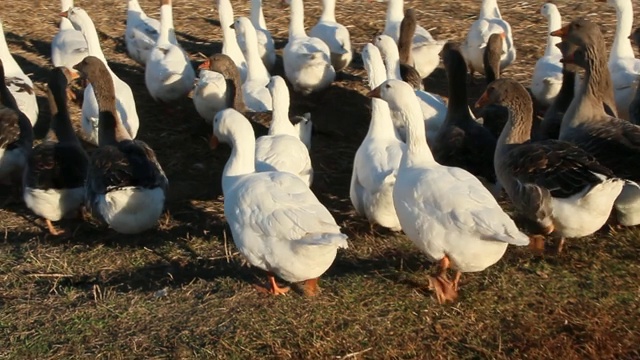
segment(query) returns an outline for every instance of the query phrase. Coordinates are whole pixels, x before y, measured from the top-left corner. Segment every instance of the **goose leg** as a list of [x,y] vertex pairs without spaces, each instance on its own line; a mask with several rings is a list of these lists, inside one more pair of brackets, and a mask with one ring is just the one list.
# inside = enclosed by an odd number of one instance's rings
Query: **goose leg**
[[66,231],[57,229],[49,219],[46,219],[46,223],[49,231],[51,235],[56,236],[64,234],[64,232]]
[[457,292],[453,284],[447,275],[447,271],[450,266],[450,262],[449,257],[445,255],[441,260],[439,264],[440,271],[437,276],[428,276],[429,284],[429,288],[434,290],[436,294],[437,299],[440,304],[442,304],[448,301],[454,301],[457,297]]
[[275,277],[272,273],[267,273],[268,281],[267,285],[265,286],[255,286],[258,291],[268,293],[274,295],[280,295],[285,294],[291,289],[288,287],[279,287],[276,282]]
[[561,237],[558,243],[557,248],[557,254],[560,254],[562,251],[564,246],[565,240],[565,238],[563,237]]
[[318,278],[313,278],[315,279],[310,279],[305,281],[303,287],[303,291],[306,296],[315,296],[319,294],[320,290],[319,286],[318,285]]
[[458,285],[461,277],[462,273],[461,271],[456,271],[453,282],[453,290],[457,292],[459,287]]

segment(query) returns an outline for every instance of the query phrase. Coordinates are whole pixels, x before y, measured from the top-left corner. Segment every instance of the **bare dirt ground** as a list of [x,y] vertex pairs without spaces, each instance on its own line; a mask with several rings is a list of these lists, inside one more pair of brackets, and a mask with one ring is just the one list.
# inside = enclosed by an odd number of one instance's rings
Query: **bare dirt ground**
[[[353,156],[368,127],[369,101],[365,98],[366,78],[359,55],[345,74],[326,92],[304,99],[294,96],[292,112],[311,111],[316,128],[311,151],[317,179],[312,188],[350,236],[350,249],[340,252],[333,266],[321,280],[323,291],[317,298],[306,298],[297,293],[275,298],[257,293],[251,285],[265,281],[261,272],[244,266],[225,227],[220,184],[221,170],[229,153],[226,149],[211,151],[206,142],[210,132],[188,98],[173,115],[163,113],[145,89],[143,69],[127,57],[123,41],[126,11],[126,0],[77,1],[90,13],[100,34],[102,46],[113,70],[133,87],[141,120],[139,137],[153,147],[170,180],[169,208],[158,229],[135,236],[124,236],[89,222],[64,221],[59,224],[73,236],[58,238],[45,235],[44,224],[20,204],[0,209],[0,342],[0,358],[51,359],[92,358],[224,358],[261,358],[520,359],[640,359],[640,235],[637,228],[615,230],[607,226],[592,237],[571,241],[561,255],[534,256],[525,250],[510,248],[503,260],[485,272],[463,276],[459,301],[440,307],[425,286],[430,263],[404,236],[370,229],[368,223],[354,214],[347,196]],[[19,63],[37,84],[41,117],[35,129],[41,136],[48,125],[48,108],[43,92],[50,67],[50,42],[56,31],[59,9],[58,1],[5,1],[0,2],[0,11],[9,46]],[[503,17],[512,23],[518,54],[517,63],[503,73],[528,85],[533,65],[545,49],[546,22],[538,11],[543,2],[499,1]],[[175,0],[174,15],[179,40],[197,64],[199,52],[207,55],[221,50],[221,33],[212,1]],[[478,13],[480,1],[413,1],[404,6],[416,8],[422,25],[438,38],[461,41]],[[383,29],[386,4],[361,0],[338,1],[337,20],[348,26],[357,52]],[[565,21],[584,14],[601,24],[610,45],[614,31],[616,13],[603,2],[558,2]],[[280,48],[285,45],[289,10],[272,0],[265,1],[267,23]],[[427,90],[446,95],[445,73],[440,69],[427,80]],[[306,2],[306,24],[308,30],[320,15],[319,0]],[[159,1],[139,1],[152,17],[158,17]],[[248,14],[248,2],[233,1],[236,16]],[[470,102],[478,96],[484,85],[472,87]],[[77,104],[70,105],[76,121],[80,113]]]

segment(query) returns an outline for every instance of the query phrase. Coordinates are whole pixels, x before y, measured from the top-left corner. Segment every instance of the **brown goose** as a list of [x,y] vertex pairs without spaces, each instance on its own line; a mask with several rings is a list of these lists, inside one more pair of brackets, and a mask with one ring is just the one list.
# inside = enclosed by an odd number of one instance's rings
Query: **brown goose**
[[[4,81],[0,81],[0,102],[2,105],[0,108],[0,183],[7,185],[17,186],[15,190],[20,190],[21,176],[33,143],[33,131],[31,123],[26,115],[20,110],[14,97]],[[4,65],[0,59],[0,79],[5,79]]]
[[[640,125],[640,87],[638,87],[635,94],[634,98],[631,103],[629,109],[629,113],[630,117],[629,120],[636,125]],[[640,26],[634,30],[634,32],[628,37],[640,50]]]
[[[483,54],[483,61],[486,83],[488,85],[500,77],[500,63],[503,50],[503,40],[505,37],[505,32],[491,34],[489,38]],[[480,111],[479,116],[483,119],[482,123],[496,139],[498,138],[507,120],[508,116],[505,108],[493,105],[488,105]],[[473,76],[470,81],[473,82]]]
[[572,238],[590,235],[599,229],[607,220],[614,202],[621,191],[624,184],[623,180],[613,177],[612,171],[601,165],[585,151],[570,143],[556,140],[547,140],[531,143],[531,134],[533,107],[531,96],[523,86],[511,79],[499,79],[492,83],[477,102],[476,106],[494,104],[506,107],[509,115],[508,120],[498,140],[494,161],[497,176],[517,210],[540,226],[543,234],[553,234],[561,237],[557,252],[561,251],[565,237]]
[[[233,61],[229,56],[222,54],[213,54],[203,63],[197,68],[201,70],[204,69],[221,75],[225,82],[224,86],[220,85],[218,86],[225,89],[225,96],[220,98],[222,102],[220,110],[227,108],[233,108],[241,113],[250,120],[256,136],[266,135],[272,119],[273,112],[252,112],[247,110],[241,89],[241,79],[239,70]],[[301,140],[309,149],[311,145],[312,125],[309,112],[302,116],[290,116],[290,120],[298,132]],[[210,118],[212,120],[218,110],[216,110]],[[287,113],[289,111],[287,103]],[[195,107],[198,108],[197,102]]]
[[412,52],[414,35],[417,27],[417,22],[414,9],[407,9],[400,25],[400,34],[398,40],[398,47],[400,67],[400,73],[402,80],[410,84],[415,90],[424,90],[424,88],[421,75],[415,67],[415,61]]
[[608,115],[601,104],[605,101],[605,91],[611,92],[611,79],[605,56],[606,52],[604,39],[598,25],[585,19],[578,19],[551,34],[555,36],[561,36],[563,40],[559,45],[563,54],[563,62],[572,63],[585,69],[585,77],[580,90],[573,100],[562,121],[559,139],[574,143],[592,155],[603,165],[611,169],[616,176],[628,181],[615,205],[619,223],[628,226],[640,224],[640,168],[639,164],[640,154],[640,127],[624,120]]
[[125,128],[116,110],[116,101],[114,85],[109,71],[98,57],[89,56],[73,67],[92,84],[99,108],[99,130],[98,149],[94,151],[91,157],[85,187],[87,206],[95,216],[106,223],[118,233],[133,234],[155,227],[164,207],[168,181],[152,149],[141,140],[133,140]]
[[35,147],[29,156],[24,174],[24,183],[23,198],[26,205],[36,214],[45,219],[49,232],[53,235],[59,235],[65,232],[55,228],[51,221],[57,221],[65,216],[74,214],[81,206],[84,200],[84,184],[87,172],[89,160],[74,131],[67,107],[67,86],[77,75],[64,67],[57,67],[52,70],[48,82],[48,97],[52,119],[51,130],[56,139],[49,139]]
[[471,116],[467,101],[467,75],[466,71],[467,65],[459,49],[459,45],[449,42],[444,47],[441,53],[448,79],[449,87],[449,100],[446,118],[439,130],[432,147],[432,152],[436,161],[442,165],[462,168],[490,183],[490,190],[495,194],[497,190],[495,186],[496,180],[493,163],[493,158],[496,145],[496,139],[489,130],[481,125]]

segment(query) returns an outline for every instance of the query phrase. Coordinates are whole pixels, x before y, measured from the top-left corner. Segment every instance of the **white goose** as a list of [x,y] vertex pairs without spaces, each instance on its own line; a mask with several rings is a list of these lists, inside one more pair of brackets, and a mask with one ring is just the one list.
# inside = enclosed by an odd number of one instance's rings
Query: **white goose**
[[557,37],[553,37],[549,33],[562,27],[561,17],[556,5],[552,3],[545,3],[541,9],[541,14],[548,19],[548,28],[547,43],[544,55],[536,63],[532,78],[531,91],[536,100],[545,107],[551,106],[562,85],[562,66],[561,62],[562,54],[556,46],[561,40]]
[[336,0],[322,0],[323,10],[320,18],[317,24],[310,30],[310,36],[318,38],[325,42],[329,47],[331,55],[331,62],[336,72],[340,71],[348,66],[352,59],[352,53],[350,35],[348,30],[344,25],[337,23],[335,16],[335,10]]
[[[262,0],[251,0],[250,18],[253,25],[256,30],[258,38],[258,47],[261,59],[269,72],[273,71],[275,65],[276,59],[275,45],[271,34],[267,28],[262,7]],[[244,44],[240,43],[240,47],[243,48]]]
[[[371,223],[375,223],[395,231],[401,231],[400,223],[393,204],[393,190],[400,161],[406,146],[400,139],[394,126],[388,105],[381,99],[372,99],[371,108],[371,121],[367,134],[355,154],[350,189],[350,196],[353,206],[360,215],[367,217]],[[361,53],[369,78],[370,88],[374,89],[386,80],[385,70],[379,50],[372,44],[366,44]]]
[[[404,13],[403,6],[404,8],[403,0],[389,0],[387,9],[385,26],[382,34],[390,36],[396,44],[399,40],[401,23],[404,17]],[[417,25],[413,41],[416,42],[431,41],[435,41],[431,34],[424,27]]]
[[254,134],[248,120],[240,113],[233,109],[226,109],[215,115],[213,127],[212,147],[219,141],[230,144],[232,148],[231,155],[223,170],[222,183],[225,216],[232,232],[234,243],[250,264],[268,272],[269,283],[266,290],[275,295],[286,293],[290,289],[278,287],[274,275],[290,282],[305,281],[304,292],[309,295],[318,294],[317,280],[330,266],[334,261],[338,248],[347,248],[347,236],[343,234],[330,213],[319,201],[302,179],[288,172],[255,172],[255,145]]
[[[81,31],[87,41],[89,55],[99,58],[105,64],[111,76],[114,83],[117,99],[117,110],[120,118],[125,128],[132,138],[136,137],[139,126],[139,120],[132,91],[130,87],[115,74],[110,68],[102,51],[96,29],[91,19],[85,10],[78,7],[74,7],[61,14],[66,17],[71,21],[75,28]],[[81,124],[86,140],[96,145],[98,144],[98,137],[99,109],[97,100],[92,86],[90,83],[85,89],[83,99]]]
[[289,40],[284,49],[283,56],[284,68],[286,77],[293,85],[294,90],[306,95],[312,92],[322,90],[328,87],[332,83],[335,78],[335,70],[331,64],[329,47],[321,40],[317,38],[307,36],[304,27],[304,10],[302,0],[290,0],[290,6],[291,10],[289,30]]
[[[427,135],[427,139],[433,141],[439,130],[446,118],[447,110],[447,106],[441,97],[422,90],[415,90],[414,93],[418,98],[423,114]],[[389,36],[385,35],[379,35],[375,41],[375,45],[380,51],[386,63],[388,79],[401,80],[400,73],[399,53],[395,44]],[[399,114],[392,111],[392,118],[402,140],[404,141],[406,137],[406,131],[403,126]]]
[[171,36],[175,36],[175,32],[173,24],[171,0],[162,0],[161,10],[160,8],[161,22],[160,35],[155,46],[149,55],[145,69],[145,83],[148,90],[154,100],[162,102],[171,102],[179,99],[187,95],[193,87],[195,77],[195,73],[188,56],[179,44],[170,42]]
[[[394,205],[403,230],[416,246],[433,261],[438,261],[441,269],[439,276],[429,278],[430,286],[434,288],[440,302],[455,299],[458,281],[462,272],[474,272],[481,271],[497,262],[504,254],[508,244],[523,246],[529,244],[528,236],[519,231],[512,219],[505,213],[495,199],[476,177],[461,168],[441,166],[435,161],[427,144],[418,101],[411,95],[413,91],[409,84],[396,80],[388,80],[367,95],[381,98],[389,103],[390,110],[401,113],[407,129],[407,149],[402,158],[393,192]],[[448,279],[446,271],[450,266],[458,270],[453,284]]]
[[145,66],[150,53],[156,44],[160,30],[160,23],[158,20],[148,17],[140,7],[138,0],[128,0],[127,18],[126,22],[125,41],[128,55],[141,65]]
[[461,50],[468,64],[472,77],[475,71],[484,74],[483,58],[483,54],[490,36],[494,33],[505,33],[505,38],[503,41],[503,53],[501,57],[500,69],[504,69],[513,63],[516,58],[516,51],[513,39],[512,31],[509,23],[502,19],[496,0],[483,0],[481,6],[479,18],[473,23],[461,48]]
[[232,25],[238,37],[244,39],[245,45],[244,51],[247,67],[247,72],[246,79],[242,85],[245,104],[249,110],[257,112],[263,112],[272,110],[272,100],[270,92],[266,87],[270,80],[269,73],[266,68],[260,57],[258,46],[258,41],[256,32],[250,20],[245,17],[239,17]]
[[[67,18],[61,17],[58,31],[52,40],[51,45],[51,57],[54,67],[64,66],[70,69],[88,55],[88,47],[85,39],[81,32],[75,30],[72,24]],[[61,11],[66,11],[73,7],[73,0],[61,0]]]
[[236,31],[231,27],[234,22],[234,15],[232,6],[229,0],[217,0],[217,4],[219,16],[220,25],[222,29],[223,37],[223,42],[222,53],[230,57],[234,62],[240,71],[242,82],[246,81],[247,73],[247,64],[243,53],[237,41]]
[[310,187],[313,177],[313,171],[308,149],[300,139],[299,132],[290,121],[288,112],[289,104],[289,91],[283,78],[275,75],[268,84],[273,102],[273,113],[268,135],[259,137],[256,141],[256,171],[260,172],[271,171],[285,171],[298,176]]
[[18,107],[27,117],[33,126],[37,121],[39,110],[32,81],[22,70],[11,54],[6,41],[2,21],[0,21],[0,58],[4,65],[5,76],[4,81],[15,99]]
[[631,34],[633,23],[633,9],[631,0],[598,0],[607,3],[616,9],[617,18],[616,31],[613,44],[611,48],[608,64],[614,88],[614,95],[619,117],[629,121],[629,107],[634,97],[640,74],[640,59],[636,59],[629,37]]

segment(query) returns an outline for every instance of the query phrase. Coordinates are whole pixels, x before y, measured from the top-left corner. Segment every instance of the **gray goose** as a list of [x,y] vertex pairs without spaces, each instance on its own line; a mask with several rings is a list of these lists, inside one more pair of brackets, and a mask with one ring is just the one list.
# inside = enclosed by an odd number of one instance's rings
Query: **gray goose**
[[481,125],[471,116],[467,101],[466,73],[467,65],[458,45],[449,41],[443,48],[440,54],[443,60],[448,79],[449,89],[449,100],[446,118],[439,130],[431,147],[435,160],[442,165],[462,168],[479,177],[483,178],[494,195],[497,193],[493,160],[496,144],[496,137],[486,128]]
[[398,47],[400,66],[400,72],[402,80],[410,84],[415,90],[424,90],[422,78],[416,68],[412,65],[414,61],[412,57],[412,49],[414,36],[417,26],[417,22],[415,12],[413,9],[407,9],[400,25],[400,34],[398,40]]
[[619,223],[626,226],[640,225],[640,188],[637,184],[640,180],[640,127],[622,119],[608,115],[601,104],[606,101],[607,96],[605,92],[612,92],[612,81],[605,56],[606,52],[604,39],[598,25],[585,19],[577,19],[564,27],[551,33],[554,36],[562,36],[562,41],[559,46],[563,54],[563,62],[574,64],[585,69],[585,77],[580,91],[574,98],[562,121],[559,139],[574,143],[592,155],[603,165],[611,169],[617,177],[628,180],[615,205]]
[[[512,79],[499,79],[492,83],[477,102],[476,106],[494,104],[506,107],[508,111],[508,119],[497,143],[494,161],[496,174],[516,209],[522,214],[539,225],[541,233],[545,235],[552,234],[561,238],[557,250],[561,252],[565,237],[574,238],[586,236],[595,232],[607,221],[614,202],[622,189],[624,181],[614,176],[611,170],[600,164],[587,152],[568,142],[555,140],[531,141],[533,103],[530,95],[524,87]],[[537,234],[536,244],[543,238]]]
[[24,185],[23,198],[26,205],[37,215],[45,219],[49,232],[54,236],[62,234],[64,231],[56,229],[52,222],[77,213],[84,201],[84,184],[88,168],[88,157],[74,131],[67,107],[68,85],[77,75],[65,67],[57,67],[52,70],[48,82],[48,98],[52,119],[48,138],[33,149],[28,158],[23,180]]
[[99,129],[98,148],[92,153],[85,185],[86,203],[92,214],[118,232],[126,234],[135,234],[155,227],[159,218],[163,212],[168,185],[168,181],[163,170],[157,160],[154,151],[142,140],[133,140],[125,128],[116,110],[116,99],[114,86],[110,73],[103,62],[97,57],[89,56],[73,67],[92,85],[99,106]]

